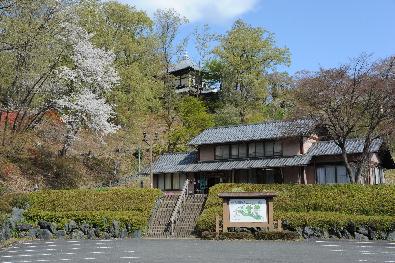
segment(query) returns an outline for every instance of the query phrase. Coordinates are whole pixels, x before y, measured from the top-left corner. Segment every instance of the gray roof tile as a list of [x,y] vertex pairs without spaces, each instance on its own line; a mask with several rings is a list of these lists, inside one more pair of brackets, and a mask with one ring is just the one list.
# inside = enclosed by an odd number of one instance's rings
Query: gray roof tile
[[[307,153],[307,154],[312,156],[335,155],[340,155],[341,151],[340,147],[336,145],[334,141],[319,141],[321,142],[314,143]],[[364,141],[361,139],[349,139],[346,143],[346,150],[348,154],[362,153],[364,144]],[[370,150],[370,152],[378,152],[383,142],[383,141],[379,139],[375,139],[372,143]]]
[[[286,157],[266,159],[231,160],[227,161],[198,162],[197,152],[179,153],[163,154],[153,163],[153,172],[156,173],[193,172],[200,172],[215,171],[239,169],[262,168],[284,167],[291,166],[301,166],[308,165],[314,156],[333,155],[337,155],[341,154],[340,148],[332,141],[321,141],[313,144],[313,145],[305,155],[301,155],[290,157]],[[351,154],[356,153],[361,153],[363,148],[363,140],[359,139],[351,139],[346,142],[347,152]],[[378,152],[382,144],[382,140],[375,140],[372,145],[371,152]],[[142,173],[149,173],[149,166]]]
[[174,65],[170,67],[169,72],[175,72],[183,69],[190,68],[191,68],[198,71],[200,70],[200,67],[189,58],[189,56],[184,56],[182,60],[181,60],[177,63]]
[[314,131],[315,125],[315,121],[304,119],[306,120],[284,121],[278,121],[255,124],[220,127],[210,128],[205,130],[188,143],[191,145],[216,144],[234,142],[264,140],[289,137],[305,135],[309,135]]

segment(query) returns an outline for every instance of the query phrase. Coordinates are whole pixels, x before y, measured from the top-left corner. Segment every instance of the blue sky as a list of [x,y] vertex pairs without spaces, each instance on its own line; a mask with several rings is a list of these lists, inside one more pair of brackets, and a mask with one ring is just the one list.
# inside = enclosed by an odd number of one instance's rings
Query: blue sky
[[[173,8],[191,20],[189,24],[182,29],[185,34],[192,31],[196,25],[209,24],[213,32],[225,33],[236,19],[240,18],[255,26],[263,27],[275,34],[278,46],[290,48],[292,62],[291,67],[284,69],[292,74],[300,70],[316,70],[320,67],[333,67],[346,62],[351,58],[357,56],[363,52],[371,54],[377,59],[395,54],[395,0],[329,0],[323,1],[303,0],[157,0],[119,0],[134,5],[150,14],[157,8]],[[189,52],[193,57],[194,53],[191,42]]]

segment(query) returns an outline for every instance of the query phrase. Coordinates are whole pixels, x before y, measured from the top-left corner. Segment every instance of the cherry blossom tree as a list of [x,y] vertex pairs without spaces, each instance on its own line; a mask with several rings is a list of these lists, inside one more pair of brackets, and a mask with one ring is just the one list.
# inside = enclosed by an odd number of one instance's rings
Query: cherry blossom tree
[[100,136],[113,133],[119,128],[110,121],[114,114],[112,106],[107,103],[104,96],[109,91],[120,81],[117,73],[113,66],[115,58],[114,53],[95,47],[90,41],[92,35],[88,34],[85,30],[75,25],[68,23],[64,25],[66,34],[65,36],[61,36],[64,40],[70,43],[73,51],[71,57],[72,62],[70,66],[62,66],[57,71],[59,86],[63,89],[71,91],[71,93],[67,93],[61,98],[56,101],[57,107],[62,114],[62,118],[67,127],[67,134],[60,155],[64,156],[76,138],[78,133],[81,128],[88,128],[96,133]]

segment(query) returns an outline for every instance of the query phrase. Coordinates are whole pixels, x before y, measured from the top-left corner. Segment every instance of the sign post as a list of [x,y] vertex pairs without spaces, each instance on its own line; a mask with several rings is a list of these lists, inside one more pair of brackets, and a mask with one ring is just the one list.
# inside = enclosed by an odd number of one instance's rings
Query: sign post
[[227,232],[229,227],[252,227],[267,228],[270,230],[274,230],[273,213],[273,199],[276,195],[276,193],[248,192],[229,192],[225,193],[220,193],[218,196],[223,199],[223,232]]

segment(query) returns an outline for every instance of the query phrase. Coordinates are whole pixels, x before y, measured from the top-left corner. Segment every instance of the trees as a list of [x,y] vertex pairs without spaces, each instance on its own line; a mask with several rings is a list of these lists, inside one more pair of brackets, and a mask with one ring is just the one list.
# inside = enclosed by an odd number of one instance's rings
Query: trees
[[214,53],[217,57],[217,64],[216,68],[220,70],[220,78],[222,91],[226,104],[231,107],[237,109],[240,122],[245,124],[249,113],[262,106],[267,96],[267,87],[268,83],[267,74],[279,65],[287,65],[290,61],[289,49],[276,47],[273,34],[264,29],[259,27],[255,28],[238,19],[234,24],[232,28],[226,35],[221,37],[219,46],[214,49]]
[[80,23],[84,29],[93,34],[92,38],[92,42],[99,47],[112,51],[115,55],[115,67],[119,74],[120,78],[119,84],[113,89],[108,97],[110,101],[116,105],[115,110],[117,114],[116,119],[119,124],[126,128],[137,131],[141,130],[141,124],[145,122],[153,112],[157,112],[160,108],[159,98],[162,91],[162,85],[160,81],[157,77],[162,73],[162,64],[160,56],[157,50],[159,47],[157,40],[153,33],[153,21],[142,11],[137,10],[135,7],[112,1],[106,2],[100,2],[93,0],[84,0],[77,10],[80,15]]
[[176,107],[177,114],[179,117],[179,125],[169,133],[169,137],[170,151],[177,151],[186,150],[186,145],[193,137],[197,135],[204,130],[214,125],[213,116],[208,113],[207,109],[202,101],[195,97],[183,97]]
[[[160,75],[163,84],[162,103],[162,115],[166,125],[166,132],[169,133],[176,119],[176,110],[175,106],[179,98],[175,91],[174,78],[170,73],[171,66],[175,62],[175,58],[180,52],[180,46],[177,42],[176,38],[179,32],[181,25],[187,22],[187,18],[180,16],[174,9],[169,9],[167,10],[159,10],[154,14],[155,18],[155,34],[158,40],[161,60],[159,62],[162,67],[162,71]],[[171,148],[169,140],[167,144],[168,151]]]
[[[0,61],[3,65],[0,71],[1,80],[0,103],[0,110],[7,113],[12,112],[17,114],[11,128],[13,132],[22,132],[33,128],[41,122],[46,113],[50,111],[58,111],[63,118],[64,122],[68,128],[65,145],[69,145],[80,127],[92,128],[100,134],[104,134],[115,131],[115,126],[110,123],[111,106],[105,102],[104,97],[118,81],[118,74],[112,66],[114,59],[113,53],[96,47],[90,42],[91,36],[77,24],[79,19],[75,14],[75,5],[70,1],[41,0],[37,1],[14,1],[10,7],[2,10],[1,28]],[[68,147],[64,147],[63,155]],[[8,129],[6,124],[3,129]]]
[[[343,65],[337,68],[327,69],[322,69],[318,72],[312,73],[305,73],[299,76],[296,93],[297,102],[300,110],[307,113],[318,121],[328,132],[330,136],[341,149],[344,162],[351,182],[360,182],[368,167],[367,165],[370,155],[369,149],[375,139],[387,137],[392,134],[395,123],[395,57],[391,57],[381,61],[371,62],[367,56],[363,55],[348,64]],[[347,139],[358,137],[364,140],[363,152],[360,158],[354,164],[350,161],[347,154],[346,143]]]
[[[15,120],[10,128],[14,132],[24,131],[37,125],[49,109],[53,108],[55,99],[64,91],[56,84],[56,69],[65,61],[67,49],[61,39],[63,35],[61,24],[72,19],[70,13],[64,11],[71,5],[66,1],[44,0],[37,1],[7,1],[7,7],[0,9],[0,62],[2,66],[0,70],[0,111],[7,113],[16,113]],[[3,129],[8,129],[6,124]]]

